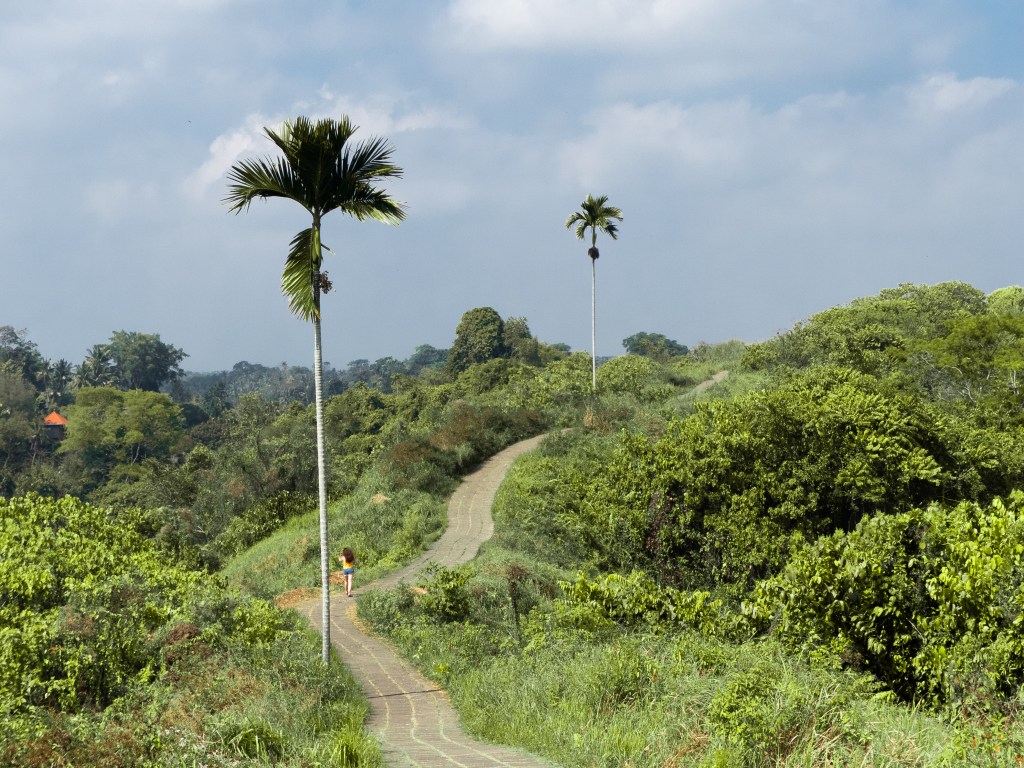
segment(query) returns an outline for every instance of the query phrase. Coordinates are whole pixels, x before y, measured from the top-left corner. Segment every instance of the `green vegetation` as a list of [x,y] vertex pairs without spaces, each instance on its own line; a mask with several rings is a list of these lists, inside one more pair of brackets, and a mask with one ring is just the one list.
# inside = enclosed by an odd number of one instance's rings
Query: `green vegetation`
[[[466,312],[465,349],[485,350],[471,361],[423,347],[408,361],[380,361],[373,379],[344,378],[324,404],[330,527],[359,557],[361,583],[393,570],[423,550],[443,530],[445,501],[466,471],[515,440],[548,431],[548,440],[516,463],[496,500],[496,534],[469,565],[428,570],[420,584],[361,596],[359,613],[449,691],[469,728],[486,738],[521,745],[566,766],[1012,766],[1024,761],[1024,642],[1024,403],[1017,381],[1024,358],[1019,289],[986,296],[968,285],[903,286],[823,312],[764,344],[696,344],[678,355],[658,333],[633,339],[666,342],[601,364],[593,393],[591,357],[533,339],[524,317],[503,319],[486,308]],[[21,332],[0,337],[0,466],[3,551],[18,553],[0,563],[0,691],[7,727],[0,757],[10,765],[192,765],[199,753],[207,764],[379,765],[379,754],[360,729],[365,706],[339,666],[320,668],[315,639],[300,631],[297,616],[268,602],[288,591],[315,598],[319,580],[313,411],[305,396],[286,403],[224,387],[187,396],[187,376],[169,394],[71,385],[63,395],[71,421],[65,441],[49,445],[37,426],[46,382],[69,373],[41,359]],[[28,491],[77,494],[56,502]]]
[[492,359],[506,357],[505,332],[504,322],[499,314],[489,306],[468,311],[462,317],[456,331],[456,337],[447,361],[447,370],[454,375],[461,373],[473,365],[487,362]]
[[0,580],[0,764],[20,767],[80,765],[137,766],[234,765],[273,758],[280,765],[308,765],[311,759],[323,759],[323,764],[350,765],[357,751],[371,765],[380,755],[360,730],[365,706],[354,693],[354,685],[340,667],[322,669],[308,631],[269,603],[228,591],[221,581],[175,563],[152,542],[152,521],[139,511],[100,509],[68,497],[58,501],[32,495],[0,503],[0,548],[4,552]]
[[[321,668],[316,645],[294,613],[274,608],[268,600],[283,593],[315,587],[318,558],[313,409],[299,402],[275,404],[253,393],[177,403],[167,394],[107,387],[72,387],[67,435],[40,456],[35,446],[49,446],[38,427],[37,389],[16,370],[13,353],[4,363],[5,405],[0,432],[12,450],[3,459],[14,489],[29,481],[75,491],[84,500],[11,494],[0,508],[3,552],[18,552],[0,566],[1,662],[4,728],[0,765],[109,765],[380,764],[379,750],[361,728],[367,706],[342,667]],[[508,444],[543,431],[554,412],[509,405],[505,384],[512,375],[525,384],[543,371],[515,357],[492,359],[451,380],[435,364],[437,355],[422,347],[401,371],[419,364],[419,377],[395,373],[389,393],[356,382],[325,404],[325,429],[331,457],[331,523],[360,554],[361,579],[386,572],[419,553],[444,528],[444,501],[463,473]],[[520,349],[543,350],[521,317],[510,324]],[[37,462],[29,468],[18,463],[24,456]],[[199,419],[186,417],[208,406]]]
[[[399,589],[360,598],[360,612],[451,694],[467,723],[485,738],[519,744],[565,765],[935,765],[1018,765],[1024,758],[1024,727],[1019,719],[1024,663],[1019,627],[1024,620],[1024,544],[1019,521],[1023,487],[1021,399],[1016,385],[1024,329],[1002,299],[992,311],[984,295],[963,284],[900,287],[820,314],[774,340],[744,348],[696,349],[678,364],[628,356],[607,364],[599,398],[585,402],[584,429],[565,433],[519,461],[498,496],[496,535],[477,560],[454,571],[439,570],[425,576],[418,591]],[[695,384],[702,357],[733,356],[729,379],[695,397],[680,396],[680,383]]]
[[678,356],[685,356],[689,351],[687,347],[661,334],[655,333],[640,332],[627,337],[622,343],[628,354],[641,355],[663,361]]

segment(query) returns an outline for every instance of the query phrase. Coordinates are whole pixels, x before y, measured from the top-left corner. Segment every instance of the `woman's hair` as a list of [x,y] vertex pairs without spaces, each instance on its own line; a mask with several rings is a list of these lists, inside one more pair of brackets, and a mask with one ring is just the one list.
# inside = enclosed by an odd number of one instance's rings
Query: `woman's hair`
[[343,549],[342,554],[344,558],[348,563],[354,561],[354,551],[350,548],[347,547]]

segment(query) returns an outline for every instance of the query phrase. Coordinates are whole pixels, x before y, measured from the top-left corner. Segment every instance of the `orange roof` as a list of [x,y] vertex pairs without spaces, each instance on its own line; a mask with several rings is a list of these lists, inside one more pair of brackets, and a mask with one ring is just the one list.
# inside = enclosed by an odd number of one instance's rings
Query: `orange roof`
[[43,419],[43,423],[47,425],[68,425],[68,420],[55,411],[53,411]]

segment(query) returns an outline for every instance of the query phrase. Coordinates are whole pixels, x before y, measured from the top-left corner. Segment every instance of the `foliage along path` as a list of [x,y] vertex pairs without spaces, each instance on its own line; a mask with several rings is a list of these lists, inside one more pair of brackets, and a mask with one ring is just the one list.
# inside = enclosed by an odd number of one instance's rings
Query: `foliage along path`
[[[438,766],[540,768],[549,764],[515,749],[482,743],[465,734],[444,692],[417,672],[384,641],[364,631],[356,619],[354,602],[338,589],[331,600],[331,642],[367,695],[371,709],[368,727],[379,734],[385,759],[389,766]],[[403,580],[411,581],[429,562],[451,567],[471,560],[493,531],[491,508],[496,492],[515,458],[537,446],[545,434],[515,444],[493,456],[465,478],[448,503],[448,529],[434,545],[406,567],[359,590],[390,587]],[[320,601],[318,597],[296,607],[320,630]]]

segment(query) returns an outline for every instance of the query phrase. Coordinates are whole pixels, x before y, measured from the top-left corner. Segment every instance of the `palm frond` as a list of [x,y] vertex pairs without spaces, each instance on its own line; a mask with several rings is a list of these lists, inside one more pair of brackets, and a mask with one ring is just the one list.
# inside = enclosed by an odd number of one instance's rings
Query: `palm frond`
[[306,320],[315,318],[318,311],[316,297],[311,286],[312,276],[321,267],[323,246],[319,243],[320,219],[336,209],[360,220],[373,219],[396,225],[405,218],[405,208],[374,183],[379,179],[402,177],[402,169],[392,162],[393,146],[385,139],[374,137],[359,143],[350,141],[357,128],[346,118],[314,120],[299,116],[273,129],[265,127],[264,132],[282,154],[276,159],[251,159],[237,162],[228,173],[229,189],[224,201],[234,213],[245,210],[255,198],[278,197],[295,200],[312,215],[312,227],[297,234],[291,243],[282,279],[282,287],[293,313]]
[[581,205],[581,209],[570,215],[565,223],[565,228],[570,229],[576,224],[575,234],[578,239],[584,240],[587,228],[591,230],[592,242],[596,244],[596,238],[598,231],[606,233],[613,239],[617,239],[618,233],[618,226],[613,222],[624,220],[621,210],[615,207],[607,205],[608,196],[602,196],[595,198],[589,194]]
[[229,210],[238,213],[247,208],[254,199],[278,197],[292,199],[302,203],[301,184],[286,159],[277,159],[249,159],[237,162],[228,172],[229,189],[223,201],[229,205]]
[[402,176],[402,169],[390,162],[394,149],[390,142],[380,137],[373,137],[354,146],[351,152],[342,156],[342,162],[339,172],[342,176],[350,175],[364,181],[369,181],[380,178],[398,178]]
[[317,317],[317,303],[313,294],[312,282],[313,274],[318,271],[322,262],[322,254],[319,247],[319,234],[311,227],[301,231],[292,239],[282,276],[282,291],[288,299],[290,311],[299,318],[308,321]]
[[391,224],[397,224],[404,220],[406,213],[402,204],[394,200],[385,192],[368,184],[361,184],[351,193],[347,192],[337,198],[337,205],[333,208],[353,216],[358,220],[374,219]]

